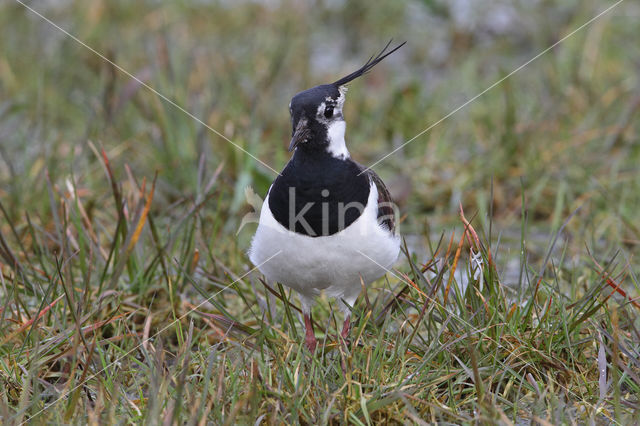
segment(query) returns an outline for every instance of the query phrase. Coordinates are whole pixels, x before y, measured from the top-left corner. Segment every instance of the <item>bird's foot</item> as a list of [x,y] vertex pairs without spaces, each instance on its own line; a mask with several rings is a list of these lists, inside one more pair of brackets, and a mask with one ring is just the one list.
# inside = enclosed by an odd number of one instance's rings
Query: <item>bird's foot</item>
[[[350,322],[350,315],[346,315],[342,330],[340,334],[341,340],[345,342],[345,350],[350,344],[348,339],[350,332],[351,325]],[[345,351],[341,350],[341,356],[340,363],[342,372],[346,377],[347,373],[347,366],[346,359],[347,355]]]
[[305,340],[306,345],[310,352],[314,353],[317,345],[317,341],[311,320],[310,315],[305,313],[304,318],[306,331]]
[[350,315],[349,315],[347,316],[346,316],[341,333],[342,338],[346,341],[350,333],[351,326],[350,319]]
[[305,341],[306,345],[308,349],[311,353],[314,353],[317,345],[317,340],[314,335],[309,336],[308,332]]

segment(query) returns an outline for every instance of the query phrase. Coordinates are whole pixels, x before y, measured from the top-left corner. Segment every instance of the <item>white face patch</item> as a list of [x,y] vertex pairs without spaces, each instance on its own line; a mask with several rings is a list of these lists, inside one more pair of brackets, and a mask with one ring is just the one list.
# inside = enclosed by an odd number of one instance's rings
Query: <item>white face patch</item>
[[[324,117],[324,112],[326,108],[327,107],[326,102],[322,102],[318,107],[316,112],[316,116],[317,120],[323,123],[328,124],[329,120]],[[328,101],[332,98],[327,98]]]
[[[346,124],[342,116],[342,111],[347,90],[347,86],[339,86],[339,97],[335,100],[330,97],[325,98],[325,101],[320,104],[317,110],[317,120],[327,125],[327,133],[328,143],[327,150],[334,158],[343,159],[351,158],[346,146],[345,137]],[[333,108],[333,118],[327,119],[324,114],[328,106]]]
[[348,90],[348,87],[345,85],[341,86],[340,85],[338,89],[340,94],[340,95],[337,100],[337,104],[340,106],[340,110],[341,110],[345,100],[345,96]]
[[[324,102],[320,103],[316,111],[316,120],[326,126],[328,143],[327,150],[333,157],[340,159],[346,159],[351,157],[346,147],[345,136],[346,123],[342,117],[342,111],[347,90],[347,86],[339,86],[339,96],[336,100],[330,97],[326,97]],[[333,112],[329,119],[324,115],[327,108],[333,108]]]
[[350,155],[347,149],[344,136],[345,134],[346,124],[344,120],[336,120],[328,124],[327,132],[329,143],[327,149],[335,158],[344,159],[349,158]]

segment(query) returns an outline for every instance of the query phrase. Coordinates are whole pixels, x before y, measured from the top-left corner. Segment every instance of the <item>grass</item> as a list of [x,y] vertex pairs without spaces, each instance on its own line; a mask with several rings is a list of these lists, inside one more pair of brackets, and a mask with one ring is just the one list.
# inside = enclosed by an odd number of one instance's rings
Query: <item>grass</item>
[[[341,321],[330,301],[322,300],[313,312],[321,345],[313,357],[305,350],[297,299],[284,287],[264,283],[245,255],[255,224],[241,227],[242,218],[253,210],[245,195],[248,185],[263,197],[274,173],[15,2],[0,5],[0,414],[3,424],[44,423],[355,423],[640,423],[639,247],[640,237],[639,59],[637,4],[626,1],[375,167],[401,203],[406,244],[397,268],[365,291],[354,308],[351,342],[338,340]],[[360,1],[342,5],[176,3],[94,2],[34,2],[31,6],[275,169],[287,162],[288,101],[297,91],[333,79],[357,66],[391,37],[408,41],[407,46],[351,88],[346,106],[347,136],[352,156],[370,165],[606,8],[598,2],[493,2],[467,9],[442,2],[395,2],[372,8]]]

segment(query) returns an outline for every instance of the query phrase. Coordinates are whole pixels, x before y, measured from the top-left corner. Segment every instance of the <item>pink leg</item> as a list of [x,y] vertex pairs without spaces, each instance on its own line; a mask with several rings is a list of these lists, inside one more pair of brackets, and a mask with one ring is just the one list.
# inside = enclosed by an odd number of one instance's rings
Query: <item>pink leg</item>
[[314,331],[312,322],[309,314],[304,314],[304,319],[306,331],[305,342],[307,347],[311,353],[315,353],[314,352],[316,348],[317,342]]
[[342,338],[346,340],[349,335],[350,331],[350,315],[346,315],[343,327],[341,334]]

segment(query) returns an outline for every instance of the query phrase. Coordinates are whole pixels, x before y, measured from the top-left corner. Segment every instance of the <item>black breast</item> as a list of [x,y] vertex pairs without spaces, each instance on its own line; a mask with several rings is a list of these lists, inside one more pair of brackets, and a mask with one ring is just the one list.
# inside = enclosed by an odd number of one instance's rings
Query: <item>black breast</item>
[[356,163],[349,159],[345,160],[337,159],[326,153],[315,152],[310,155],[298,149],[281,174],[274,182],[269,193],[269,207],[275,219],[286,228],[294,232],[314,237],[332,235],[347,227],[359,217],[367,203],[370,187],[369,179]]

